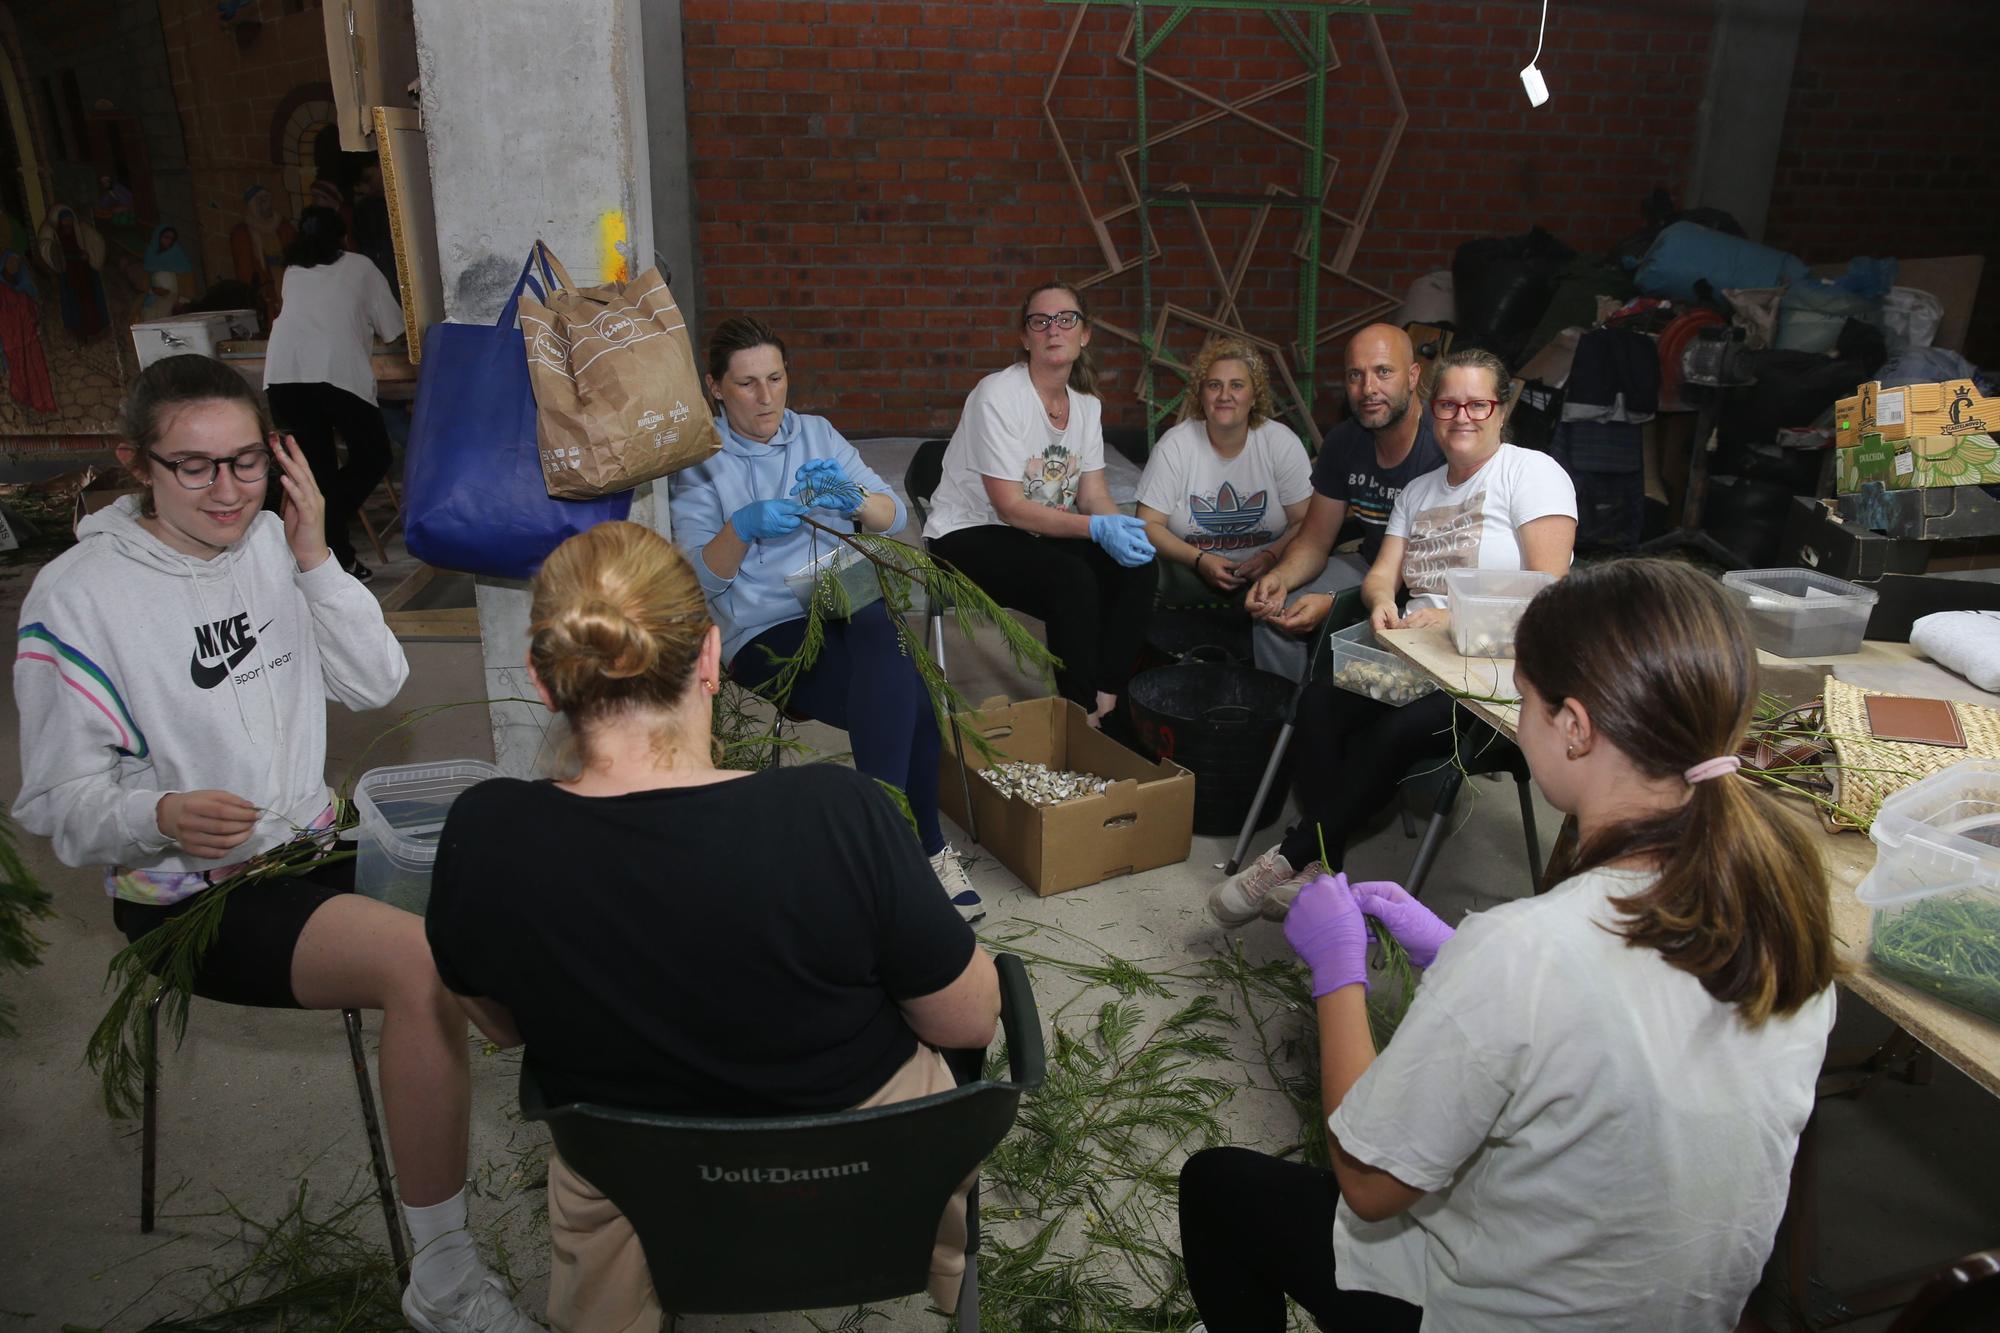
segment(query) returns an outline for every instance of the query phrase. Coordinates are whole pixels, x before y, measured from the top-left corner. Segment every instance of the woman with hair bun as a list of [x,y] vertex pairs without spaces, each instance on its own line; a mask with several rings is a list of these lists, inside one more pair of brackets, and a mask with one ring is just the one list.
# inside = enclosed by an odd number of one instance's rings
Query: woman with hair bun
[[[1289,1294],[1327,1327],[1580,1333],[1733,1329],[1770,1253],[1835,1011],[1829,888],[1810,832],[1766,791],[1735,772],[1758,692],[1756,648],[1742,613],[1714,580],[1684,565],[1636,559],[1581,569],[1538,594],[1518,625],[1514,679],[1522,694],[1518,741],[1545,796],[1577,822],[1575,847],[1550,867],[1548,893],[1471,915],[1455,931],[1397,885],[1318,877],[1296,897],[1284,933],[1313,975],[1331,1172],[1230,1147],[1196,1153],[1181,1173],[1180,1207],[1188,1282],[1208,1333],[1278,1333]],[[1376,917],[1428,972],[1394,1038],[1377,1054],[1366,1015],[1368,917]]]
[[[822,522],[851,522],[859,532],[894,533],[907,521],[903,503],[827,419],[788,410],[789,367],[784,342],[759,319],[740,315],[720,322],[707,342],[707,385],[715,403],[722,450],[672,479],[673,536],[689,555],[722,633],[723,659],[733,681],[755,691],[769,684],[804,642],[808,618],[785,579],[840,544],[805,523],[815,510]],[[983,918],[984,906],[943,832],[937,809],[941,738],[932,701],[883,604],[876,602],[843,619],[822,618],[823,643],[812,669],[795,675],[785,705],[848,732],[855,768],[902,791],[937,880],[968,923]]]
[[[894,803],[873,778],[823,763],[744,773],[715,767],[710,704],[722,675],[722,639],[688,558],[658,535],[632,523],[607,523],[569,539],[548,557],[533,584],[528,665],[543,701],[570,722],[582,760],[574,777],[552,783],[492,779],[455,802],[439,841],[427,929],[441,976],[486,1029],[520,1045],[553,1105],[580,1101],[683,1115],[769,1116],[890,1103],[949,1089],[954,1082],[936,1048],[979,1048],[991,1041],[1000,1003],[995,968],[943,895]],[[596,1188],[554,1155],[548,1177],[553,1262],[548,1314],[557,1330],[653,1329],[661,1314],[632,1226]],[[941,1219],[930,1292],[948,1310],[963,1271],[963,1196]],[[782,811],[784,837],[745,835]]]
[[[403,311],[381,272],[367,258],[343,248],[347,226],[333,209],[309,206],[301,215],[298,234],[287,248],[282,281],[282,308],[272,327],[265,358],[265,386],[276,422],[298,439],[326,501],[326,539],[343,569],[365,583],[373,572],[359,562],[350,538],[351,522],[392,465],[391,444],[378,402],[372,363],[373,339],[392,342],[404,335]],[[346,463],[341,464],[335,446],[336,434],[347,449]]]

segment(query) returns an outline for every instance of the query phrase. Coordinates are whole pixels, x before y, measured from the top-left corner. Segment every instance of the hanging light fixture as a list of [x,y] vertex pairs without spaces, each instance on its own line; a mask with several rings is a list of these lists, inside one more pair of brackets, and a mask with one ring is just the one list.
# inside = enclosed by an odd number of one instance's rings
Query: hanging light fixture
[[1543,0],[1541,22],[1536,50],[1528,65],[1521,71],[1519,76],[1527,94],[1531,107],[1540,107],[1549,100],[1550,94],[1543,75],[1536,65],[1542,50],[1548,9],[1548,0]]

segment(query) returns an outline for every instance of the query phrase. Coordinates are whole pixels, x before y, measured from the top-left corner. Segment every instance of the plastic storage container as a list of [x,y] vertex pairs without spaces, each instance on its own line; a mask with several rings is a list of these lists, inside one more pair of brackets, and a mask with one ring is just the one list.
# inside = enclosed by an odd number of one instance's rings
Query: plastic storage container
[[251,339],[258,337],[258,316],[247,309],[185,314],[154,321],[132,324],[131,331],[138,365],[142,370],[154,362],[172,355],[191,354],[215,357],[217,345],[225,341]]
[[1860,651],[1877,593],[1858,585],[1804,568],[1770,568],[1724,573],[1722,583],[1745,603],[1759,647],[1776,655],[1791,658],[1847,655]]
[[1857,898],[1872,908],[1871,953],[1878,969],[1908,984],[1995,1021],[2000,1021],[2000,760],[1981,758],[1962,761],[1885,799],[1869,832],[1879,849],[1876,865],[1857,889]]
[[500,770],[488,762],[465,760],[378,768],[363,775],[354,788],[359,823],[355,881],[357,892],[421,915],[427,906],[437,840],[450,807],[460,793],[487,779],[502,776]]
[[1351,692],[1397,706],[1405,705],[1434,691],[1438,686],[1434,679],[1396,656],[1375,646],[1376,642],[1371,623],[1364,621],[1331,634],[1328,644],[1331,683]]
[[831,572],[846,595],[847,604],[844,614],[837,603],[831,602],[822,609],[832,616],[850,615],[881,598],[881,587],[874,563],[846,543],[829,538],[831,544],[814,559],[787,576],[785,583],[803,610],[809,609],[810,599],[821,575]]
[[1515,629],[1530,600],[1542,589],[1555,581],[1550,574],[1524,570],[1451,569],[1445,575],[1450,605],[1452,638],[1456,652],[1465,657],[1513,657]]

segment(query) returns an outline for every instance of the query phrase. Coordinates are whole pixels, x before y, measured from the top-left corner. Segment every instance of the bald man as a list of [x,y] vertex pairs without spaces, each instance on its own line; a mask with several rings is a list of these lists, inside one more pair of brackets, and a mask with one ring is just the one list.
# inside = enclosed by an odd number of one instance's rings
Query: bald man
[[[1252,648],[1258,667],[1296,679],[1307,669],[1310,636],[1325,618],[1338,591],[1359,585],[1378,553],[1394,502],[1409,481],[1445,465],[1429,417],[1415,393],[1422,371],[1407,333],[1397,326],[1376,323],[1353,334],[1345,353],[1345,392],[1351,416],[1325,438],[1312,474],[1314,492],[1303,529],[1278,565],[1254,584],[1246,597],[1246,607],[1256,619]],[[1332,554],[1332,547],[1351,512],[1363,532],[1359,553]]]

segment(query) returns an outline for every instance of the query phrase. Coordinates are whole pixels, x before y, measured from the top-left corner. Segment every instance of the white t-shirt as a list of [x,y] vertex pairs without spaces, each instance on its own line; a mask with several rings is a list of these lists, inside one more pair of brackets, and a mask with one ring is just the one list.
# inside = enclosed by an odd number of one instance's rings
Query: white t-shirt
[[1165,514],[1168,531],[1204,552],[1213,552],[1233,561],[1247,558],[1275,542],[1287,530],[1284,507],[1307,500],[1313,492],[1310,463],[1299,437],[1281,423],[1267,420],[1249,431],[1244,447],[1234,459],[1222,460],[1211,446],[1204,421],[1187,420],[1168,430],[1154,445],[1138,487],[1137,502]]
[[1534,519],[1554,515],[1578,517],[1574,485],[1559,463],[1548,455],[1504,443],[1479,471],[1455,487],[1447,483],[1447,467],[1428,472],[1405,487],[1391,511],[1385,535],[1407,540],[1401,576],[1409,595],[1408,608],[1444,607],[1449,603],[1444,573],[1451,569],[1517,570],[1523,568],[1517,530]]
[[330,383],[371,403],[377,402],[371,359],[374,336],[390,342],[404,334],[403,312],[381,271],[366,256],[345,251],[333,262],[308,268],[287,266],[282,279],[282,309],[270,332],[265,361],[264,383]]
[[1084,473],[1104,469],[1100,400],[1069,388],[1068,424],[1062,432],[1055,432],[1025,363],[1018,362],[981,380],[969,395],[942,462],[942,475],[923,534],[929,540],[966,528],[1003,523],[987,496],[982,478],[989,477],[1020,483],[1025,498],[1052,508],[1075,511],[1077,487]]
[[1370,1224],[1340,1205],[1333,1234],[1336,1280],[1343,1289],[1377,1291],[1424,1306],[1426,1329],[1568,1333],[1729,1331],[1768,1257],[1787,1197],[1790,1165],[1809,1113],[1835,1007],[1832,986],[1792,1014],[1750,1030],[1688,974],[1604,928],[1619,917],[1607,900],[1643,891],[1651,872],[1598,869],[1566,881],[1547,894],[1470,916],[1440,952],[1396,1035],[1328,1119],[1344,1151],[1428,1193],[1402,1215]]

